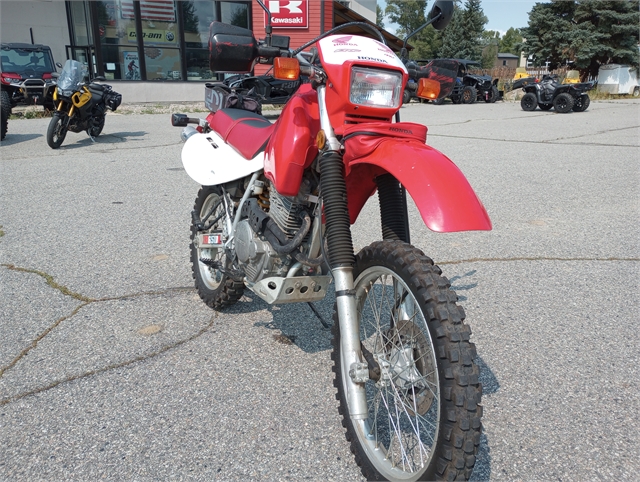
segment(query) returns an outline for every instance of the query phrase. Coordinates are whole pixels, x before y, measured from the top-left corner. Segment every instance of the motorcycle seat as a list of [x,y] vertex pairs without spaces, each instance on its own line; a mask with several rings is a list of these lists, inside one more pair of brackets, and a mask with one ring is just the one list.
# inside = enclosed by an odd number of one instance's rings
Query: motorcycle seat
[[224,141],[232,147],[247,160],[255,158],[260,152],[264,151],[271,134],[275,126],[267,119],[261,115],[245,110],[233,108],[226,108],[216,111],[209,123],[211,129],[220,135]]

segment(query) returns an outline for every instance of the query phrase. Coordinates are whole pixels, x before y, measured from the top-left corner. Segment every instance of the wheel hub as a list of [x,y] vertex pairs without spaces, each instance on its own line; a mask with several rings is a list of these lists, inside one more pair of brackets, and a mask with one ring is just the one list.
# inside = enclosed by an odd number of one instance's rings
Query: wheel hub
[[380,367],[380,379],[378,383],[383,386],[394,385],[405,397],[408,412],[413,415],[415,410],[419,415],[424,415],[429,409],[434,399],[433,389],[435,382],[435,370],[430,355],[430,345],[421,329],[412,322],[404,320],[399,322],[385,333],[386,342],[384,353],[377,354],[375,358]]

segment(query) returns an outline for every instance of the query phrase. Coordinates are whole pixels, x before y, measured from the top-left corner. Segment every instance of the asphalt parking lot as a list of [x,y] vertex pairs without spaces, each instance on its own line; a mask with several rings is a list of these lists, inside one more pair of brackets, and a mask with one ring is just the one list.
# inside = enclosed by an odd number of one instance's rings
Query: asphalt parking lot
[[[215,313],[203,304],[193,289],[188,254],[190,212],[198,187],[181,169],[179,129],[171,127],[168,115],[108,115],[103,135],[93,142],[84,134],[69,133],[61,149],[51,150],[44,139],[49,119],[12,120],[0,152],[0,480],[301,480],[360,480],[360,475],[343,435],[332,386],[329,329],[333,299],[315,304],[320,318],[306,305],[270,306],[249,294],[227,312]],[[422,225],[417,211],[411,206],[412,241],[439,264],[459,294],[477,346],[484,387],[484,435],[473,478],[479,480],[633,480],[640,474],[640,343],[637,338],[640,321],[640,101],[593,102],[586,113],[523,112],[517,103],[432,106],[412,103],[402,109],[402,119],[429,125],[428,142],[456,161],[488,209],[495,228],[492,232],[434,234]],[[368,204],[353,230],[356,250],[379,238],[377,200]]]

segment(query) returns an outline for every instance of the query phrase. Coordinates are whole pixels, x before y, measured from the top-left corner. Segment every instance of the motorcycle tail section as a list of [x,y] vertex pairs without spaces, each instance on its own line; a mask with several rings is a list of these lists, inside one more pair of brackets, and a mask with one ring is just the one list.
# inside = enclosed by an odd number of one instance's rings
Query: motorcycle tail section
[[182,162],[186,172],[196,182],[204,186],[218,185],[244,177],[262,169],[264,165],[264,152],[259,152],[252,160],[247,160],[228,144],[215,132],[211,131],[205,134],[200,133],[194,134],[187,139],[182,151]]

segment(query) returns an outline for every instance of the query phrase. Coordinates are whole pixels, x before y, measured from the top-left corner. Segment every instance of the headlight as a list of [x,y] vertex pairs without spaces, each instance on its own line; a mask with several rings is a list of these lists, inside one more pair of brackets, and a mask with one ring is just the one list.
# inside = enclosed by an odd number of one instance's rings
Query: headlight
[[74,93],[74,89],[64,90],[58,87],[57,90],[59,96],[66,97],[72,97],[70,96]]
[[353,104],[367,106],[386,108],[395,108],[400,106],[402,89],[402,74],[398,72],[380,70],[358,67],[353,67],[351,73],[350,100]]

